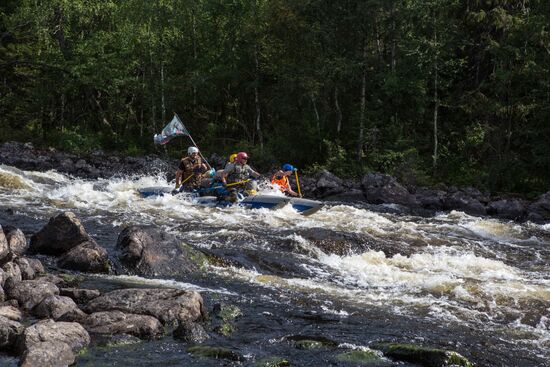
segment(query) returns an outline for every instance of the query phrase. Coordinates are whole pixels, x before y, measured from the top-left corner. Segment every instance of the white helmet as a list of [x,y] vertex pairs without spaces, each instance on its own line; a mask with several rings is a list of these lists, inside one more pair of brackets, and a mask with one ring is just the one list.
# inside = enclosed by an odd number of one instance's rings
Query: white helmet
[[188,148],[187,153],[189,155],[193,154],[194,153],[198,153],[199,151],[199,149],[193,146],[192,146]]

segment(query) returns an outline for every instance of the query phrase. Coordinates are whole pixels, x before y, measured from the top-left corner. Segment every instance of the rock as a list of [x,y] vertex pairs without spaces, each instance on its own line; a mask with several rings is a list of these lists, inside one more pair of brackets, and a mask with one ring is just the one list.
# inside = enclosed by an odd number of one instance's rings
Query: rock
[[449,367],[453,366],[470,367],[474,365],[465,358],[456,352],[439,349],[422,347],[417,345],[410,344],[388,343],[379,343],[374,346],[374,348],[382,351],[386,357],[398,360],[419,364],[426,367]]
[[50,218],[49,222],[38,232],[31,237],[29,249],[30,253],[40,253],[54,255],[59,255],[77,246],[81,243],[90,240],[89,236],[86,232],[79,219],[72,212],[64,212],[54,217]]
[[18,338],[24,331],[24,326],[18,322],[3,316],[0,316],[0,350],[6,351],[10,351],[16,347],[16,343]]
[[7,294],[8,298],[17,300],[22,308],[27,311],[31,310],[46,298],[50,296],[59,294],[59,290],[58,287],[51,283],[38,280],[25,280],[14,284],[10,289],[7,289]]
[[86,315],[80,310],[76,304],[71,298],[63,296],[56,295],[52,295],[47,297],[40,302],[33,310],[33,314],[41,318],[49,318],[55,320],[59,319],[67,313],[71,313],[71,319],[81,319]]
[[537,223],[546,223],[550,222],[550,191],[540,196],[535,202],[534,202],[529,205],[527,209],[528,214],[527,215],[527,220]]
[[372,204],[377,204],[392,203],[412,207],[418,206],[416,199],[405,187],[398,183],[396,179],[388,175],[377,173],[369,173],[362,178],[361,182],[366,201]]
[[209,336],[205,329],[200,324],[192,322],[183,322],[185,323],[180,323],[173,333],[174,338],[181,340],[187,343],[199,344],[209,339]]
[[4,302],[6,297],[5,295],[5,291],[4,291],[3,287],[0,287],[0,302]]
[[118,333],[129,334],[140,338],[147,339],[161,337],[164,333],[164,329],[159,320],[152,316],[127,313],[120,311],[105,311],[89,314],[83,322],[83,326],[91,333],[106,334],[120,334]]
[[333,196],[341,193],[345,191],[342,179],[341,179],[330,172],[325,170],[323,170],[315,175],[316,182],[313,190],[313,194],[318,198],[323,198],[329,196]]
[[10,251],[8,241],[4,233],[2,226],[0,224],[0,262],[1,262],[8,256]]
[[44,267],[43,266],[40,260],[31,258],[27,258],[28,263],[29,263],[32,268],[34,272],[35,276],[40,275],[45,273]]
[[225,359],[233,361],[243,361],[245,360],[242,355],[227,348],[208,346],[193,346],[189,348],[188,347],[187,352],[197,356],[216,359]]
[[22,276],[21,271],[19,267],[16,263],[12,262],[9,262],[2,267],[2,268],[6,275],[6,280],[9,278],[13,278],[16,282],[20,282],[22,280]]
[[232,305],[227,305],[218,303],[213,306],[212,315],[213,315],[212,322],[212,327],[214,331],[224,336],[228,336],[235,331],[236,328],[234,323],[235,319],[242,316],[242,312],[238,306]]
[[109,273],[110,267],[107,251],[92,240],[90,240],[80,244],[67,252],[57,262],[58,266],[62,268],[94,273]]
[[470,196],[462,191],[457,191],[451,195],[446,197],[444,201],[444,208],[447,210],[459,210],[471,215],[486,215],[486,209],[484,205],[477,199]]
[[385,366],[389,367],[395,365],[388,361],[384,361],[378,353],[374,351],[370,350],[352,350],[337,355],[336,360],[356,365],[374,366],[381,367]]
[[11,305],[6,305],[4,306],[0,306],[0,316],[7,318],[14,321],[21,321],[23,316],[22,312],[16,307],[15,307]]
[[88,333],[80,324],[73,322],[57,322],[47,319],[49,320],[43,320],[27,328],[18,342],[20,350],[25,350],[29,349],[35,344],[46,341],[57,343],[65,343],[70,346],[73,353],[76,353],[83,348],[87,347],[90,342],[90,337]]
[[60,288],[60,295],[69,297],[75,301],[75,302],[80,304],[84,304],[97,297],[101,295],[100,291],[93,289],[66,288]]
[[415,197],[417,201],[421,207],[426,209],[439,211],[444,209],[444,205],[446,196],[447,195],[445,191],[420,187],[415,189]]
[[260,359],[254,363],[253,367],[291,367],[291,363],[287,360],[283,358],[274,356],[275,357],[268,357]]
[[71,282],[66,279],[62,278],[62,277],[47,273],[45,273],[34,279],[36,280],[40,280],[40,281],[52,283],[58,287],[69,287]]
[[46,341],[44,342],[38,342],[24,352],[21,358],[19,367],[33,367],[37,366],[44,367],[64,367],[75,364],[75,354],[67,343],[59,342]]
[[131,226],[126,228],[119,234],[116,247],[120,251],[119,256],[120,262],[129,272],[146,276],[174,276],[197,271],[202,264],[206,262],[206,258],[202,253],[179,241],[172,235],[162,230],[152,227]]
[[187,321],[195,321],[205,316],[202,296],[198,292],[175,289],[158,288],[160,289],[124,289],[112,291],[93,299],[86,305],[85,310],[89,313],[104,311],[118,310],[123,312],[130,313],[154,316],[164,324],[168,324],[175,325]]
[[337,201],[350,202],[363,201],[365,200],[365,196],[362,190],[358,189],[350,189],[338,194],[325,197],[324,199],[328,201]]
[[26,258],[22,257],[17,257],[14,261],[18,266],[20,270],[22,280],[30,280],[34,279],[35,275],[35,272],[33,267],[30,262]]
[[19,256],[25,253],[28,247],[28,244],[25,236],[21,230],[15,227],[11,226],[3,226],[3,230],[7,240],[10,251],[13,255]]
[[5,282],[9,276],[1,267],[0,269],[0,287],[3,287]]
[[525,201],[517,199],[502,199],[494,201],[488,203],[487,208],[487,214],[501,218],[508,219],[517,220],[524,219],[526,212],[526,207],[527,205]]

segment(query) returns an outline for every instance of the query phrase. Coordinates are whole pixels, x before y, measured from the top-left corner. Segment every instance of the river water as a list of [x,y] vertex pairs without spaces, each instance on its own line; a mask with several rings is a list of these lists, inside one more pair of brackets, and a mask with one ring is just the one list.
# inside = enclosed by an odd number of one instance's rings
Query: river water
[[[550,366],[550,224],[519,223],[470,216],[460,212],[441,213],[429,218],[400,214],[395,208],[332,203],[313,215],[305,218],[288,207],[276,211],[199,207],[180,197],[140,198],[135,191],[140,187],[169,185],[162,176],[123,177],[89,181],[58,173],[22,171],[8,166],[0,166],[0,223],[18,226],[29,237],[43,226],[51,216],[66,210],[76,213],[89,233],[112,254],[119,231],[127,224],[154,224],[182,239],[189,244],[228,259],[225,266],[209,266],[199,274],[185,275],[175,279],[149,279],[120,275],[91,276],[86,284],[106,290],[122,287],[166,286],[200,290],[208,308],[217,303],[237,305],[243,314],[235,320],[235,331],[228,337],[214,335],[208,344],[230,348],[244,355],[245,362],[218,361],[196,358],[186,353],[187,346],[169,336],[157,341],[116,348],[93,347],[78,359],[78,365],[180,366],[251,365],[265,357],[282,356],[296,366],[350,366],[334,357],[348,349],[360,349],[381,341],[406,342],[458,351],[479,366]],[[338,346],[311,350],[296,349],[292,339],[328,338]],[[16,359],[0,355],[0,365],[17,365]]]

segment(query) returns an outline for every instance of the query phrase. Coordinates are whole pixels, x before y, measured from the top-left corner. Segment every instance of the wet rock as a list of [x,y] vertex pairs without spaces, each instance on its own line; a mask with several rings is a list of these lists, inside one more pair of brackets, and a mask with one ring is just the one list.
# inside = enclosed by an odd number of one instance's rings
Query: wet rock
[[337,355],[336,360],[343,362],[349,363],[354,365],[377,366],[375,367],[393,366],[393,363],[388,361],[384,361],[378,353],[374,351],[370,350],[352,350]]
[[15,227],[11,226],[3,226],[3,230],[7,240],[9,247],[10,252],[12,253],[12,257],[21,255],[25,253],[28,247],[28,244],[25,236],[21,230]]
[[48,319],[40,321],[33,325],[29,326],[18,340],[18,348],[23,351],[29,350],[39,343],[44,342],[50,342],[54,343],[53,350],[56,350],[64,344],[68,345],[73,353],[76,353],[90,344],[90,337],[88,333],[79,323],[71,322],[57,322]]
[[84,304],[95,298],[99,297],[101,294],[99,290],[91,289],[67,288],[60,288],[60,295],[69,297],[79,304]]
[[295,347],[298,349],[310,350],[314,349],[327,348],[336,348],[338,345],[338,343],[332,340],[325,337],[319,336],[297,335],[293,335],[291,336],[287,336],[285,339],[293,342]]
[[527,209],[528,213],[527,220],[537,223],[546,223],[550,222],[550,191],[540,196],[535,202],[534,202],[529,205]]
[[323,198],[343,193],[346,190],[343,186],[343,180],[328,171],[324,170],[315,175],[314,177],[316,181],[315,183],[315,187],[312,191],[313,195],[318,198]]
[[0,226],[0,262],[2,262],[8,255],[10,251],[7,238],[6,238],[5,234],[1,225]]
[[525,201],[517,199],[502,199],[494,201],[488,203],[487,208],[487,214],[501,218],[515,220],[519,220],[525,217],[527,204]]
[[18,266],[20,270],[22,280],[30,280],[34,279],[35,275],[35,272],[33,267],[27,258],[21,257],[17,257],[14,261]]
[[17,300],[19,304],[23,309],[28,311],[32,309],[45,299],[50,296],[59,294],[59,290],[58,287],[51,283],[38,280],[25,280],[16,283],[10,288],[6,290],[7,296],[8,298]]
[[242,312],[238,306],[232,305],[226,305],[217,303],[213,306],[212,315],[213,317],[212,322],[212,326],[214,331],[224,336],[228,336],[235,331],[236,328],[234,324],[235,319],[242,316]]
[[445,200],[447,193],[441,190],[420,187],[415,189],[415,195],[416,199],[421,207],[426,209],[439,211],[444,209],[445,205]]
[[377,204],[392,203],[412,207],[418,206],[416,199],[405,187],[398,183],[396,179],[388,175],[377,173],[369,173],[362,178],[361,182],[366,201],[372,204]]
[[16,263],[12,262],[7,262],[2,268],[6,275],[6,280],[9,278],[13,278],[14,281],[18,282],[22,280],[22,276],[21,271],[19,267]]
[[196,271],[206,262],[206,258],[202,253],[179,241],[172,235],[158,228],[150,227],[131,226],[122,230],[118,237],[116,246],[119,251],[119,257],[120,261],[129,272],[141,275],[150,276],[174,276]]
[[161,337],[164,333],[164,329],[159,320],[152,316],[127,313],[120,311],[104,311],[90,314],[83,322],[83,326],[91,333],[104,334],[115,334],[119,333],[128,334],[144,339],[148,339]]
[[46,273],[45,273],[34,279],[36,280],[40,280],[40,281],[52,283],[58,287],[69,287],[73,285],[73,284],[77,284],[78,282],[77,278],[68,276],[66,277],[57,276],[52,274]]
[[219,359],[225,359],[233,361],[245,361],[244,357],[240,354],[227,348],[218,347],[210,346],[194,346],[187,349],[187,352],[196,356],[208,358]]
[[31,237],[29,252],[34,253],[40,253],[54,255],[60,255],[86,241],[90,240],[89,236],[86,232],[79,219],[72,212],[64,212],[54,217],[50,218],[49,222],[38,232]]
[[412,344],[386,343],[378,343],[372,347],[379,350],[387,357],[401,361],[416,363],[426,367],[449,367],[454,366],[469,367],[473,367],[473,364],[464,357],[456,352],[432,348],[428,348]]
[[46,367],[64,367],[75,364],[75,354],[67,343],[59,342],[46,341],[44,342],[39,342],[34,344],[22,354],[20,363],[20,367],[33,367],[37,366]]
[[10,319],[4,316],[0,316],[0,350],[7,351],[11,351],[15,348],[18,337],[22,334],[24,330],[24,326],[18,322]]
[[457,210],[462,211],[468,214],[475,215],[486,215],[486,209],[484,205],[477,199],[469,195],[465,192],[461,191],[457,191],[451,195],[446,197],[444,201],[444,208],[447,210]]
[[67,252],[58,261],[58,266],[62,268],[81,271],[83,272],[98,273],[109,273],[110,269],[110,265],[107,252],[104,248],[100,246],[93,240],[89,240],[80,244]]
[[185,323],[180,323],[173,333],[174,338],[181,340],[187,343],[199,344],[205,341],[210,338],[203,326],[197,323],[191,322],[183,322]]
[[279,357],[268,357],[260,359],[254,363],[254,367],[290,367],[291,363],[287,360],[283,358]]
[[11,305],[7,305],[3,306],[0,306],[0,316],[3,317],[7,318],[14,321],[21,321],[23,316],[22,312],[16,307],[15,307]]
[[[122,333],[124,334],[119,334],[109,335],[107,341],[103,343],[107,347],[118,347],[142,343],[141,339],[132,335],[126,334]],[[94,339],[98,339],[98,335],[94,335]]]
[[[33,310],[33,314],[41,318],[49,318],[54,320],[58,320],[67,313],[71,312],[71,319],[79,319],[85,316],[72,299],[68,297],[56,295],[52,295],[47,297],[40,302]],[[75,314],[81,314],[80,317],[73,315]]]
[[198,292],[175,289],[161,289],[124,289],[112,291],[102,295],[92,300],[86,305],[85,310],[89,313],[104,311],[119,310],[128,313],[147,315],[153,316],[160,320],[163,324],[170,324],[174,325],[188,321],[195,321],[205,316],[202,296]]

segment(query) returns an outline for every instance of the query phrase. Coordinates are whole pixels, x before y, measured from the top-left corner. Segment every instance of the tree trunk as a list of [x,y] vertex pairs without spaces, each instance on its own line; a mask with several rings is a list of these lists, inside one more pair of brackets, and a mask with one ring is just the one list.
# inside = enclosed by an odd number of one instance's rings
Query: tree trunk
[[362,74],[361,95],[360,110],[359,129],[359,133],[357,147],[357,159],[361,159],[363,151],[364,136],[365,122],[366,94],[367,71],[367,67],[366,63],[367,59],[367,41],[365,36],[363,47],[363,61]]
[[[438,158],[438,113],[440,102],[438,96],[438,62],[437,49],[434,57],[434,100],[433,123],[433,135],[434,139],[433,162],[433,168],[434,174],[437,170]],[[436,49],[437,47],[437,32],[435,28],[435,15],[434,18],[434,42]]]
[[259,62],[258,57],[257,46],[255,46],[254,51],[256,81],[254,89],[255,99],[255,106],[256,110],[255,123],[256,131],[258,135],[258,138],[260,146],[260,150],[263,154],[264,145],[263,144],[263,136],[261,128],[261,113],[259,93],[259,88],[258,86],[260,77],[259,68]]
[[166,116],[165,97],[165,89],[164,66],[164,62],[161,61],[161,101],[162,115],[161,113],[162,122],[165,123],[166,121]]
[[341,131],[342,125],[342,113],[341,109],[339,105],[338,94],[338,87],[335,87],[334,96],[335,103],[335,107],[337,112],[337,135],[339,135]]
[[316,125],[316,129],[318,138],[319,146],[319,152],[321,149],[321,133],[320,118],[318,110],[316,104],[315,96],[313,92],[311,93],[310,94],[310,99],[311,99],[315,117]]

